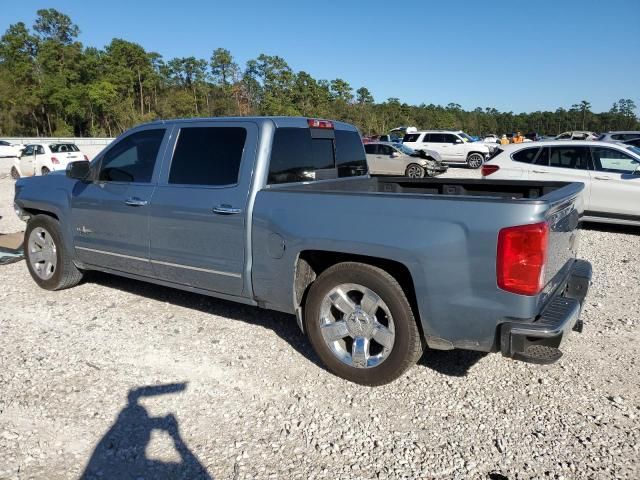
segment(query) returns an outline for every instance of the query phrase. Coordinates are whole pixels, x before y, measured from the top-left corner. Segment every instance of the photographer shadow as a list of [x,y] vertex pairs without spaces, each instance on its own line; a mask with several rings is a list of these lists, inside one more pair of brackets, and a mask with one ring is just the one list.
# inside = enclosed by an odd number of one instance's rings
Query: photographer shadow
[[[140,479],[190,479],[213,480],[204,467],[186,445],[180,434],[177,420],[173,414],[162,417],[150,417],[146,409],[138,403],[139,398],[181,392],[187,387],[185,383],[149,386],[130,390],[127,404],[119,414],[116,421],[98,443],[81,477],[82,480],[109,479],[135,480]],[[174,449],[181,461],[164,461],[147,458],[146,450],[154,430],[164,432],[172,439]]]

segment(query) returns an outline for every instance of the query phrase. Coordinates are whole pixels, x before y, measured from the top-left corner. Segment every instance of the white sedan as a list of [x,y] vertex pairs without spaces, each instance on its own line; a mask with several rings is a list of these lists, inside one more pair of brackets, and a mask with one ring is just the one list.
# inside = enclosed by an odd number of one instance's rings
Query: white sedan
[[84,160],[88,161],[88,157],[81,152],[75,144],[69,143],[53,143],[49,144],[41,143],[39,144],[30,144],[26,145],[21,154],[14,162],[11,172],[13,178],[17,178],[38,175],[45,175],[53,171],[66,169],[68,163],[75,161],[80,161]]
[[23,145],[16,145],[0,139],[0,158],[11,157],[15,157],[19,156],[21,148],[23,148]]
[[586,184],[583,196],[584,212],[583,220],[588,221],[634,225],[640,225],[640,148],[630,145],[591,141],[552,141],[507,145],[499,147],[499,153],[482,166],[482,177],[492,179],[577,182]]

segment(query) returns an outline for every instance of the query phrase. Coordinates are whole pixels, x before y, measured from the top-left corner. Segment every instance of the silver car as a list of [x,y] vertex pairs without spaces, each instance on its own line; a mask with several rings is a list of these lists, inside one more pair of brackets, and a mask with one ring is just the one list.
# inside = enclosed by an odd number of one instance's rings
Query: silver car
[[365,144],[365,149],[369,173],[373,175],[387,175],[406,176],[412,178],[434,177],[446,171],[447,167],[443,165],[440,155],[436,152],[431,150],[426,150],[420,153],[407,146],[400,144],[385,142],[372,142]]
[[612,142],[626,142],[626,141],[640,138],[640,131],[612,131],[608,132],[602,133],[598,139],[599,141]]

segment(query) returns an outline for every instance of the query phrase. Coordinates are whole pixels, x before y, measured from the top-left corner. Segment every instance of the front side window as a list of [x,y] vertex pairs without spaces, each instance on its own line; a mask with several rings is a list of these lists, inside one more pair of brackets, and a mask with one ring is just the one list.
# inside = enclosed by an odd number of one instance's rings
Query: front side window
[[557,139],[569,139],[571,138],[571,134],[569,133],[565,133],[558,136]]
[[549,165],[552,167],[574,169],[585,170],[589,169],[589,147],[550,147]]
[[637,160],[626,154],[617,150],[603,147],[592,148],[593,159],[597,170],[625,174],[633,173],[640,165]]
[[365,146],[365,150],[366,154],[376,154],[377,152],[377,145],[375,144],[366,144]]
[[22,154],[22,156],[30,156],[34,154],[34,146],[32,145],[28,145],[23,149]]
[[518,151],[512,154],[512,158],[514,161],[531,164],[534,160],[539,151],[539,148],[527,148]]
[[180,129],[170,169],[168,184],[221,186],[237,184],[241,161],[247,134],[246,129],[242,127],[185,127]]
[[137,132],[124,138],[107,151],[102,159],[98,176],[99,181],[132,182],[139,182],[146,183],[151,181],[152,176],[161,143],[166,129],[151,129]]
[[381,155],[391,155],[393,152],[394,151],[390,146],[386,145],[380,145],[379,147],[379,151]]
[[442,143],[452,143],[450,144],[456,143],[459,139],[462,143],[463,141],[458,136],[451,134],[443,134],[444,142]]

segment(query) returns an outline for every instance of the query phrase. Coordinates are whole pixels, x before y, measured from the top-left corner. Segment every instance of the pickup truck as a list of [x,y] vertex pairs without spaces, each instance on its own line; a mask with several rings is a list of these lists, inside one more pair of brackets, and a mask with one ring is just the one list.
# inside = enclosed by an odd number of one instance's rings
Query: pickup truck
[[17,180],[15,187],[16,212],[27,224],[24,243],[28,270],[38,286],[52,291],[77,285],[86,270],[98,270],[295,315],[320,359],[330,371],[353,382],[376,386],[396,379],[420,358],[425,348],[497,351],[510,358],[549,364],[561,357],[560,342],[571,329],[580,329],[579,312],[591,280],[591,264],[576,259],[577,228],[582,209],[582,183],[440,179],[372,178],[367,175],[365,152],[358,132],[352,125],[325,120],[285,117],[261,117],[158,121],[137,127],[123,134],[91,162],[72,162],[65,172]]

